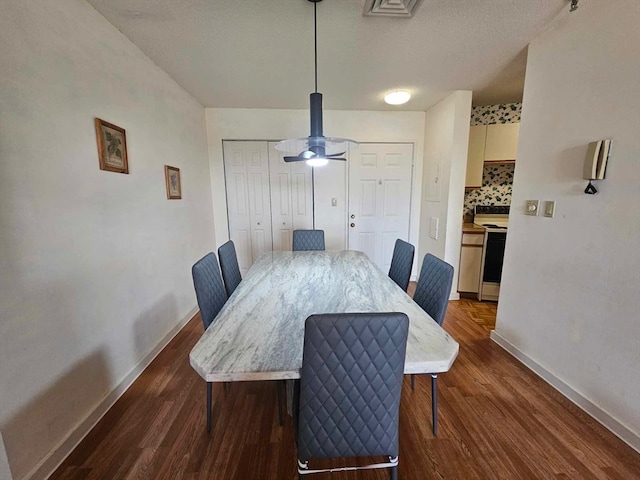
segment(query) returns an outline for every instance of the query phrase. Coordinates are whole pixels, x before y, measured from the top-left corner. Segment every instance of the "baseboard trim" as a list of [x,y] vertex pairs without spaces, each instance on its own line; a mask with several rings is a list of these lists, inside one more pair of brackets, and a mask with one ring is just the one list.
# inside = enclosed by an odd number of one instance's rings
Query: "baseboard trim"
[[538,363],[523,352],[494,330],[490,332],[490,338],[497,344],[544,380],[563,395],[636,451],[640,454],[640,437],[628,428],[592,402],[579,393],[570,386],[547,370]]
[[116,402],[167,345],[198,312],[197,306],[164,336],[162,340],[135,366],[131,370],[124,378],[95,408],[87,417],[83,420],[45,457],[25,476],[23,480],[43,480],[48,478],[61,464],[95,426]]

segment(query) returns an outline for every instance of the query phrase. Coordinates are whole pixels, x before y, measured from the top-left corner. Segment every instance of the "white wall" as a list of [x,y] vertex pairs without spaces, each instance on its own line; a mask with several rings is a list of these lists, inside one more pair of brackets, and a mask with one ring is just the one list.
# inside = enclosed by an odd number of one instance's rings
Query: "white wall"
[[[286,138],[301,138],[309,135],[309,110],[245,109],[222,109],[210,108],[206,110],[216,235],[216,239],[220,244],[228,240],[228,231],[223,163],[222,140],[278,140]],[[360,142],[399,142],[414,143],[414,169],[412,205],[419,205],[421,187],[423,142],[424,136],[424,112],[333,111],[324,110],[324,135],[350,138]],[[345,163],[331,162],[329,166],[316,169],[316,228],[325,229],[327,249],[346,249],[347,222],[346,167]],[[419,222],[419,208],[413,208],[410,229],[410,241],[415,244],[418,240]],[[337,198],[338,207],[331,207],[331,197]]]
[[[204,109],[84,1],[74,0],[15,0],[3,2],[0,18],[0,347],[0,426],[13,476],[20,480],[65,439],[165,336],[193,313],[196,305],[190,271],[192,263],[215,246],[212,216]],[[127,129],[130,175],[99,171],[93,117],[99,117]],[[183,200],[167,201],[163,165],[168,164],[181,168]]]
[[[601,419],[609,417],[622,426],[617,433],[633,444],[639,449],[640,417],[640,12],[640,3],[634,0],[581,2],[576,13],[563,12],[551,27],[530,45],[512,203],[495,337],[530,360],[531,364],[574,392],[576,398]],[[587,183],[581,177],[588,142],[612,137],[613,143],[606,179],[596,183],[600,194],[593,196],[582,193]],[[523,215],[525,199],[553,200],[557,201],[555,219]]]
[[[450,298],[460,298],[457,292],[458,274],[462,229],[464,194],[472,94],[470,91],[456,91],[431,108],[426,112],[422,202],[418,256],[420,265],[425,254],[431,253],[454,266],[453,286]],[[430,232],[431,217],[439,219],[438,239],[431,238]]]

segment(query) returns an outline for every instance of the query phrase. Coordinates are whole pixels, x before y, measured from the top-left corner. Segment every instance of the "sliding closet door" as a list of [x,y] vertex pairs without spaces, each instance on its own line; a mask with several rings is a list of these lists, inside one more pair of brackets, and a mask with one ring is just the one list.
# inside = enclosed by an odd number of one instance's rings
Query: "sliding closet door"
[[271,196],[271,213],[273,244],[273,251],[281,251],[292,250],[292,231],[296,229],[312,229],[311,168],[305,162],[285,163],[283,159],[284,154],[275,149],[275,142],[269,142],[269,169]]
[[261,253],[272,250],[271,212],[270,201],[269,170],[269,156],[266,142],[247,142],[225,141],[223,143],[229,226],[230,239],[235,243],[241,273],[245,275],[250,266]]

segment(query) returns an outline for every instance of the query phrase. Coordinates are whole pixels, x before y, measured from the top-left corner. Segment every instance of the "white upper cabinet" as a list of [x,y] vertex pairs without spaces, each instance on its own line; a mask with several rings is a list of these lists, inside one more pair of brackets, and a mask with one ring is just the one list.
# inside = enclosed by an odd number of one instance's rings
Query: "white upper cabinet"
[[484,160],[488,162],[494,162],[515,161],[517,152],[519,129],[519,123],[511,123],[507,124],[495,124],[487,126],[485,147],[484,152]]
[[468,188],[478,188],[482,187],[483,168],[485,149],[485,142],[487,129],[487,125],[477,125],[470,127],[467,165],[465,187]]

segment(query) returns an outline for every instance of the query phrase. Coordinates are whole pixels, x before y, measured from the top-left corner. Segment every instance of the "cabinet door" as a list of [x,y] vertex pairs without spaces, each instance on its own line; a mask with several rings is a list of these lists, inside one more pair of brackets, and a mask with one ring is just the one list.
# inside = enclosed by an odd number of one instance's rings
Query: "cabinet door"
[[476,293],[479,291],[480,277],[480,273],[482,261],[482,244],[466,246],[464,244],[461,249],[458,292]]
[[503,124],[487,125],[485,152],[484,157],[485,161],[515,161],[517,153],[519,127],[519,123],[513,123],[509,124]]
[[478,188],[482,187],[483,168],[484,162],[485,144],[487,129],[486,125],[470,126],[467,166],[465,188]]

